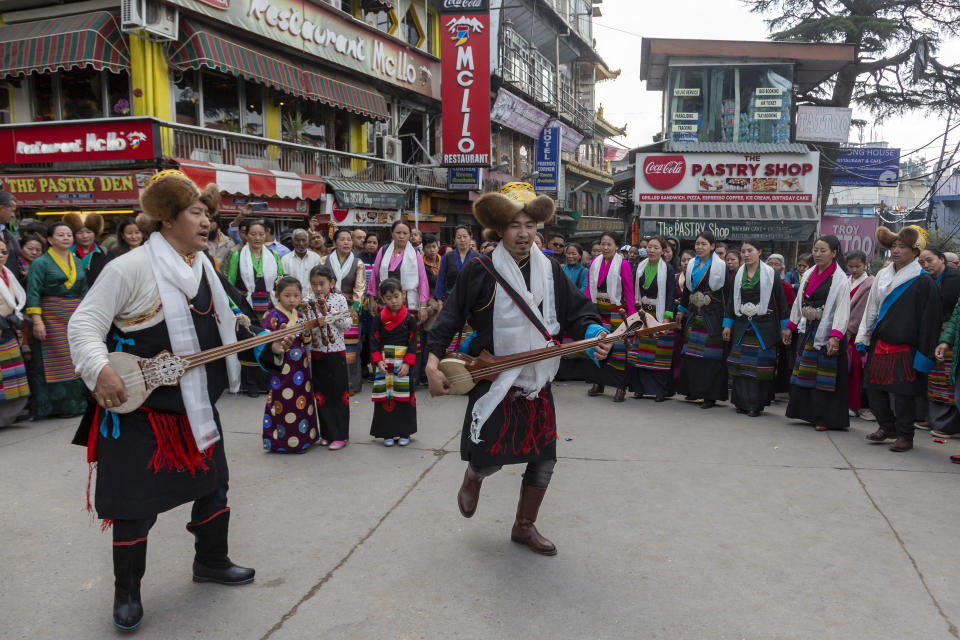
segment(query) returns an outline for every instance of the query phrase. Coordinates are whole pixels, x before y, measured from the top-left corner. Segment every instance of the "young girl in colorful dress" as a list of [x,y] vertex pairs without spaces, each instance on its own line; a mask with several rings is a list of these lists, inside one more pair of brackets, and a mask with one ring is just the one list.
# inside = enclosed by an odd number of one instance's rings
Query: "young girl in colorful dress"
[[371,361],[378,368],[372,395],[374,410],[370,434],[375,438],[383,438],[383,446],[405,446],[409,444],[411,435],[417,431],[416,406],[415,394],[408,375],[416,360],[418,333],[416,320],[407,313],[404,294],[400,281],[394,278],[387,278],[380,284],[378,292],[383,304],[375,317],[371,337]]
[[314,298],[326,307],[325,314],[343,316],[312,332],[312,379],[321,435],[320,446],[327,446],[334,451],[344,448],[349,442],[349,396],[344,332],[353,325],[345,297],[333,291],[336,277],[328,264],[320,264],[310,271],[310,282]]
[[[317,442],[318,436],[312,390],[309,347],[310,337],[305,341],[298,335],[293,341],[281,374],[272,376],[263,419],[263,446],[267,452],[302,452]],[[274,332],[283,326],[295,324],[302,316],[298,310],[302,294],[301,285],[297,278],[290,276],[283,276],[276,281],[274,292],[277,302],[276,306],[264,314],[262,321],[263,329]]]

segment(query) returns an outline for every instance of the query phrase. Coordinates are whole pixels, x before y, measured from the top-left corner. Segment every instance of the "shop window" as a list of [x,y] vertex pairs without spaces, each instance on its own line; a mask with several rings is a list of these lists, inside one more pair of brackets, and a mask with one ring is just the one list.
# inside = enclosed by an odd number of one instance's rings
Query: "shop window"
[[280,110],[282,139],[287,142],[314,146],[320,148],[330,148],[342,151],[349,151],[351,139],[351,119],[349,113],[315,101],[310,101],[284,96],[279,99],[278,105]]
[[240,111],[240,99],[239,95],[240,83],[236,77],[210,73],[203,73],[203,107],[204,127],[229,132],[241,132]]
[[120,117],[132,115],[131,93],[130,78],[128,72],[117,74],[109,73],[105,74],[106,78],[108,117]]
[[174,77],[174,88],[175,117],[177,123],[189,125],[200,125],[199,110],[200,104],[199,73],[192,70],[187,70]]
[[369,25],[385,33],[388,33],[392,30],[393,22],[389,11],[367,11],[364,15],[364,22]]
[[746,65],[713,67],[678,67],[671,70],[667,132],[669,139],[676,141],[726,142],[788,142],[790,138],[790,123],[792,92],[792,65]]
[[419,47],[424,40],[425,36],[413,9],[412,6],[406,13],[400,25],[400,37],[412,46]]
[[427,43],[425,49],[432,54],[436,56],[440,55],[439,47],[434,36],[437,30],[437,14],[428,9],[427,16]]
[[103,117],[102,100],[103,89],[100,72],[89,69],[75,69],[60,73],[61,119],[68,120],[98,118]]
[[72,70],[46,74],[32,74],[28,79],[33,121],[66,120],[125,116],[132,115],[129,72],[124,71],[117,74],[89,69],[72,69]]
[[0,85],[0,124],[8,124],[12,122],[12,114],[10,90],[9,85],[5,84]]
[[244,92],[244,133],[249,135],[260,136],[264,136],[264,116],[263,87],[250,81],[245,81],[243,86]]
[[55,85],[56,79],[54,74],[35,74],[33,77],[33,121],[50,121],[59,119],[58,101],[56,97],[57,93]]

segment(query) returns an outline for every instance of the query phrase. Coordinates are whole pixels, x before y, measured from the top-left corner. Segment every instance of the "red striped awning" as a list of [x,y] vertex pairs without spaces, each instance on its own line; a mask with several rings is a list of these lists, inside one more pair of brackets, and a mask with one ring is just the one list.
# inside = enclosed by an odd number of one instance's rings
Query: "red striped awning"
[[210,29],[183,21],[181,29],[181,42],[170,47],[169,59],[172,66],[181,70],[207,68],[242,77],[252,81],[272,87],[284,93],[327,104],[334,107],[351,111],[376,120],[388,120],[389,113],[384,96],[372,90],[359,87],[323,74],[302,70],[299,63],[276,56],[271,56],[233,41],[226,36]]
[[242,77],[298,97],[306,97],[301,78],[301,71],[291,62],[267,55],[232,41],[227,37],[207,28],[195,26],[186,21],[181,21],[181,41],[172,45],[168,53],[169,60],[172,66],[181,70],[206,68]]
[[203,162],[185,159],[173,158],[183,172],[198,185],[216,183],[222,192],[233,194],[254,195],[258,196],[318,200],[325,192],[325,185],[321,177],[282,171]]
[[130,55],[126,40],[120,28],[116,17],[106,11],[96,11],[83,14],[24,23],[0,27],[0,75],[7,77],[37,72],[41,73],[87,67],[99,70],[105,69],[117,73],[130,67]]
[[386,100],[383,95],[371,90],[361,88],[325,75],[304,71],[303,78],[309,99],[317,101],[360,114],[375,120],[387,121],[389,112]]

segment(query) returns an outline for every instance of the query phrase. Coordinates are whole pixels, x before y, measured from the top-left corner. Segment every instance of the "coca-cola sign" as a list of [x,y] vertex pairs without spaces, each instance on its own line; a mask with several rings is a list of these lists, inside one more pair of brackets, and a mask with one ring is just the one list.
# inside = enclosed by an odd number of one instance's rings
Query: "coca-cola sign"
[[647,156],[643,161],[643,173],[646,180],[654,189],[665,190],[670,189],[678,185],[683,179],[686,173],[686,163],[683,155],[671,155],[669,156]]

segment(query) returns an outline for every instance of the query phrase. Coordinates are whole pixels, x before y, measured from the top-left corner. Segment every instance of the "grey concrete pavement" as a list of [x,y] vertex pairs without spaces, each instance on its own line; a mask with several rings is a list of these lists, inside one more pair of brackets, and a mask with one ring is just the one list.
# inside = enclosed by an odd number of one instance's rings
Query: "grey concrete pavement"
[[[508,541],[523,467],[508,467],[485,482],[477,514],[470,521],[459,516],[454,499],[464,469],[458,451],[464,399],[417,397],[421,428],[410,448],[384,448],[366,436],[372,411],[367,393],[354,397],[351,446],[340,452],[313,450],[299,456],[263,454],[258,433],[263,400],[227,397],[220,402],[231,469],[231,558],[258,568],[254,584],[236,588],[191,583],[192,537],[184,531],[189,506],[163,514],[150,534],[147,572],[142,587],[146,616],[138,635],[143,638],[661,638],[665,639],[956,638],[960,607],[960,555],[952,550],[960,519],[953,499],[960,470],[947,456],[960,451],[960,439],[941,446],[919,431],[916,451],[897,455],[862,439],[876,424],[855,420],[849,433],[821,433],[782,418],[783,403],[758,420],[736,415],[728,406],[704,412],[687,403],[587,398],[584,385],[573,383],[555,389],[560,427],[559,462],[537,525],[560,548],[557,558],[540,557]],[[0,429],[0,568],[0,638],[111,638],[112,576],[109,539],[83,511],[87,472],[83,450],[69,444],[76,422],[52,421]]]

